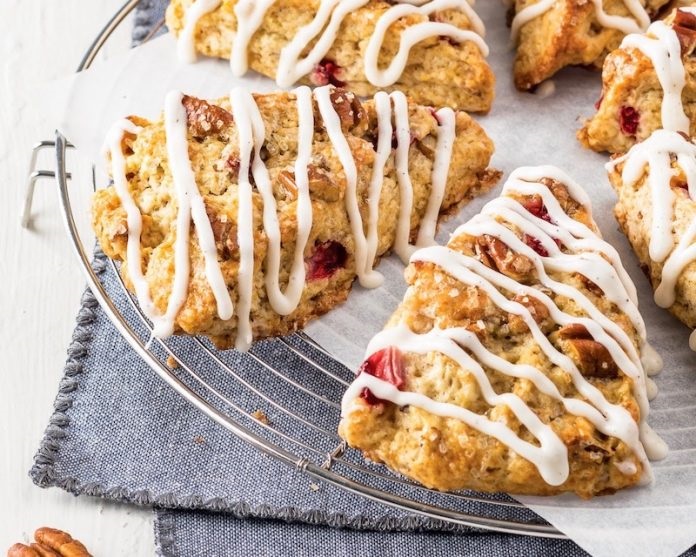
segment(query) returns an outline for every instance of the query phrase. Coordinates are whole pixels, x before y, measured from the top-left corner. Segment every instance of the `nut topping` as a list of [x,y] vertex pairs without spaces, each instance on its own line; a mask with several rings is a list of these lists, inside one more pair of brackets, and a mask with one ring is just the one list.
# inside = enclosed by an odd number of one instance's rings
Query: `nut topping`
[[518,281],[523,282],[531,276],[534,266],[531,260],[522,254],[516,253],[509,249],[507,245],[499,239],[489,235],[484,235],[476,239],[475,248],[476,253],[482,263],[489,267]]
[[197,98],[188,96],[184,96],[182,103],[186,110],[189,130],[193,137],[201,139],[214,134],[220,134],[233,124],[233,118],[232,114],[222,108]]
[[34,537],[37,543],[32,543],[28,546],[20,543],[16,544],[9,549],[7,555],[9,557],[91,557],[91,555],[82,543],[74,539],[67,533],[56,529],[43,527],[36,530]]

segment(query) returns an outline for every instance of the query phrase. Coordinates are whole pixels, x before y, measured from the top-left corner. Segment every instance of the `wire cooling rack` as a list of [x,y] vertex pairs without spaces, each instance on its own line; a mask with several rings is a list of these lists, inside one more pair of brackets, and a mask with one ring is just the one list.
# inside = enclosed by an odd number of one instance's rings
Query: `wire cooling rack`
[[[92,238],[81,238],[68,182],[71,176],[67,169],[66,152],[72,145],[57,131],[55,140],[38,143],[32,153],[22,224],[28,226],[34,187],[38,179],[54,177],[59,189],[60,205],[69,238],[92,291],[109,318],[130,345],[149,366],[178,393],[202,412],[259,450],[315,478],[387,505],[442,521],[494,531],[557,538],[566,537],[518,502],[504,495],[492,495],[467,491],[445,494],[422,487],[377,465],[367,463],[358,452],[347,447],[336,433],[340,415],[340,399],[353,374],[307,335],[300,332],[285,338],[263,341],[244,354],[233,351],[216,351],[206,340],[195,338],[152,339],[150,325],[121,280],[114,263],[110,262],[113,272],[107,274],[114,283],[107,285],[103,273],[97,274],[92,267]],[[128,0],[98,35],[85,55],[77,71],[88,69],[115,31],[134,10],[139,0]],[[55,171],[36,170],[39,151],[55,149]],[[145,40],[149,40],[165,24],[161,21]],[[94,189],[97,181],[92,171]]]

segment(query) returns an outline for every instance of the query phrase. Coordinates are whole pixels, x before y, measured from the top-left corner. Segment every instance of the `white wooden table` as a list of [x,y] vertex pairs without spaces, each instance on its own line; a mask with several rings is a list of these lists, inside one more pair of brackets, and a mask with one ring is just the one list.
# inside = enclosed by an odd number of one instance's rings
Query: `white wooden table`
[[[19,215],[31,146],[38,140],[53,138],[53,131],[34,111],[27,97],[39,84],[71,73],[94,36],[121,4],[123,0],[0,0],[0,285],[0,337],[3,354],[0,376],[0,541],[0,557],[15,542],[28,540],[38,526],[50,526],[66,530],[85,543],[95,555],[116,556],[149,556],[154,554],[151,511],[84,497],[76,498],[58,489],[43,490],[34,486],[27,474],[50,415],[84,282],[64,233],[57,205],[56,187],[52,182],[39,183],[34,206],[32,229],[25,230],[19,227]],[[129,25],[124,25],[116,43],[127,46]],[[51,166],[51,156],[47,155],[43,166]]]

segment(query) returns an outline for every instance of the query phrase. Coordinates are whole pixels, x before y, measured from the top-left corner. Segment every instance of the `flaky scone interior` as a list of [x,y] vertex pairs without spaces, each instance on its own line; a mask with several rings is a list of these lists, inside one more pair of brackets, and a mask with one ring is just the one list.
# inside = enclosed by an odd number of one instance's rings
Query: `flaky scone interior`
[[167,11],[167,26],[177,37],[180,57],[188,61],[194,61],[197,53],[230,60],[232,72],[239,77],[251,69],[275,79],[280,87],[288,87],[296,83],[311,85],[333,84],[350,90],[361,96],[371,96],[380,90],[405,92],[415,103],[439,107],[446,106],[471,112],[489,112],[494,96],[494,75],[486,60],[488,48],[483,39],[484,26],[467,0],[429,0],[418,2],[391,2],[380,0],[172,0]]
[[586,498],[632,486],[650,477],[648,458],[664,457],[666,448],[648,426],[647,373],[659,371],[662,362],[645,342],[645,328],[637,307],[635,288],[622,266],[616,251],[599,237],[586,193],[566,175],[555,167],[518,168],[506,183],[502,196],[486,205],[480,214],[459,228],[446,247],[427,247],[415,253],[405,274],[409,287],[403,301],[384,330],[371,341],[365,361],[344,397],[339,433],[353,447],[360,449],[365,456],[438,491],[465,489],[518,494],[551,495],[569,491]]
[[622,42],[621,46],[607,57],[602,72],[602,94],[596,105],[597,113],[587,121],[578,133],[578,138],[585,147],[601,152],[622,153],[631,148],[634,144],[647,138],[657,129],[665,129],[687,133],[696,133],[696,60],[693,56],[696,45],[696,7],[681,7],[670,12],[664,21],[655,21],[645,33],[628,35]]
[[[618,196],[615,213],[619,225],[631,244],[655,292],[655,302],[661,307],[666,308],[690,328],[696,329],[696,146],[692,140],[682,134],[665,130],[657,130],[643,142],[635,145],[627,154],[616,157],[608,165],[610,180]],[[696,351],[696,333],[692,333],[690,343],[692,349]]]
[[498,172],[487,169],[494,146],[481,127],[466,114],[446,108],[438,111],[411,103],[402,93],[382,94],[362,103],[351,93],[328,86],[313,91],[304,86],[292,92],[254,95],[237,88],[226,98],[210,102],[173,92],[167,97],[164,115],[155,122],[136,117],[117,123],[107,141],[113,185],[97,192],[93,204],[93,226],[105,254],[122,262],[121,273],[153,324],[156,337],[176,333],[208,336],[220,347],[248,348],[251,340],[290,333],[345,300],[356,276],[365,287],[378,287],[382,278],[373,268],[380,257],[393,249],[406,261],[414,246],[432,243],[439,217],[452,211],[497,182]]
[[606,56],[619,45],[623,37],[629,33],[639,33],[646,30],[651,20],[669,0],[649,0],[642,2],[635,0],[599,0],[595,1],[563,0],[515,0],[513,5],[512,36],[517,48],[514,70],[514,83],[519,90],[528,90],[552,76],[561,69],[568,66],[587,66],[601,68]]

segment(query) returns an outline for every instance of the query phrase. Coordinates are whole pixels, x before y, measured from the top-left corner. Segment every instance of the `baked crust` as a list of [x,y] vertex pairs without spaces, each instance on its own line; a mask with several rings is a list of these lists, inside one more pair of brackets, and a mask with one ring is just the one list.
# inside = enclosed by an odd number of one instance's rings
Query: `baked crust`
[[[661,113],[664,95],[662,87],[650,58],[637,48],[621,46],[607,57],[602,70],[602,92],[595,115],[586,121],[578,133],[578,140],[587,148],[600,152],[620,153],[628,151],[635,143],[645,140],[656,130],[663,127]],[[686,27],[675,23],[676,8],[666,16],[665,22],[673,27],[682,45],[682,61],[684,68],[685,84],[681,95],[684,112],[690,123],[690,134],[696,134],[696,61],[693,57],[693,50],[696,43],[696,29],[693,21]],[[626,119],[627,110],[632,112],[632,122],[627,126]]]
[[[305,253],[305,268],[325,264],[326,257],[333,257],[333,267],[313,278],[309,272],[299,305],[290,315],[282,316],[273,311],[264,286],[268,243],[262,220],[263,201],[258,191],[253,192],[254,265],[251,322],[254,339],[288,334],[345,300],[356,276],[355,247],[345,201],[346,177],[314,102],[315,122],[309,186],[314,218]],[[188,117],[188,151],[197,186],[202,196],[215,239],[218,260],[227,289],[236,308],[238,296],[239,249],[237,239],[239,144],[228,98],[209,102],[186,96],[183,101]],[[128,188],[142,216],[142,269],[155,306],[163,314],[172,290],[177,205],[168,158],[163,118],[153,122],[133,116],[129,119],[143,129],[136,135],[126,134],[122,142]],[[297,204],[293,165],[297,156],[298,118],[294,93],[254,95],[267,131],[264,152],[277,205],[282,243],[280,263],[280,287],[286,286],[292,265],[297,231]],[[441,211],[444,215],[495,184],[500,173],[487,169],[494,146],[481,127],[464,112],[456,113],[456,133]],[[189,244],[191,269],[187,297],[176,317],[176,333],[209,336],[219,348],[232,346],[237,330],[237,317],[224,321],[217,316],[215,296],[206,278],[204,258],[193,225]],[[358,169],[357,197],[364,224],[367,220],[367,192],[374,160],[377,124],[373,100],[361,103],[353,94],[337,89],[331,91],[331,101],[336,109]],[[409,103],[411,134],[409,170],[413,186],[412,237],[416,235],[431,193],[431,174],[439,125],[432,109]],[[93,227],[105,255],[124,263],[120,269],[129,290],[135,289],[128,274],[127,255],[128,226],[125,210],[113,186],[97,191],[93,200]],[[392,150],[385,168],[379,206],[377,258],[389,252],[394,242],[400,201]],[[341,246],[335,254],[318,255],[325,247]]]
[[[431,106],[449,106],[455,109],[473,112],[488,113],[493,102],[495,79],[492,71],[478,47],[470,41],[455,43],[444,38],[432,37],[417,44],[411,49],[405,71],[394,85],[381,89],[387,91],[400,90],[416,103]],[[347,15],[340,27],[335,41],[326,55],[324,60],[330,60],[337,72],[331,83],[347,88],[360,96],[372,96],[380,89],[370,84],[365,76],[363,61],[368,42],[379,16],[391,7],[387,1],[371,0],[364,6]],[[299,28],[311,22],[318,9],[319,0],[276,0],[268,10],[261,26],[250,41],[248,52],[249,68],[274,79],[276,73],[281,49],[292,40]],[[201,18],[196,28],[195,47],[198,52],[207,56],[229,59],[233,37],[237,24],[234,8],[237,0],[224,0],[218,8]],[[398,50],[401,35],[404,30],[429,19],[421,15],[410,15],[400,19],[387,30],[379,59],[379,67],[386,67]],[[172,0],[167,11],[166,22],[171,32],[178,36],[184,27],[184,15],[194,0]],[[451,23],[464,30],[469,30],[473,27],[465,14],[457,10],[447,10],[433,14],[434,19]],[[324,85],[310,74],[302,79],[300,83],[311,85]]]
[[[567,412],[559,400],[541,392],[526,378],[507,375],[481,364],[495,394],[511,393],[521,398],[544,424],[548,424],[567,448],[570,471],[566,481],[558,485],[547,484],[536,467],[505,444],[460,420],[435,414],[414,404],[401,407],[363,391],[361,396],[345,399],[339,433],[350,445],[361,450],[368,459],[382,463],[430,488],[446,491],[462,489],[519,494],[546,495],[573,492],[584,498],[610,493],[638,483],[642,469],[640,460],[626,442],[602,433],[585,418]],[[482,288],[461,282],[436,264],[416,260],[405,271],[409,289],[384,332],[404,325],[418,335],[444,329],[463,328],[475,334],[486,350],[514,364],[529,364],[549,378],[566,397],[578,397],[578,392],[565,370],[553,365],[533,338],[529,328],[518,317],[501,309]],[[392,380],[397,373],[379,372],[401,391],[422,394],[438,402],[452,404],[505,425],[527,442],[534,438],[506,404],[489,405],[474,374],[441,351],[401,351],[401,381]],[[526,305],[542,332],[557,349],[572,359],[585,377],[611,403],[624,407],[637,422],[640,414],[632,379],[622,372],[600,344],[590,340],[582,326],[558,326],[535,298],[503,290],[505,296]],[[525,256],[483,236],[455,233],[448,248],[475,258],[487,266],[526,285],[545,292],[561,311],[577,316],[585,315],[574,300],[553,293],[540,286],[537,274]],[[549,273],[555,280],[576,288],[623,330],[637,348],[641,341],[632,321],[596,285],[579,273],[558,272]],[[588,211],[569,196],[565,185],[555,180],[543,180],[569,216],[598,232]],[[527,208],[535,204],[534,196],[513,195]],[[466,348],[470,356],[482,363],[474,350]],[[635,473],[624,473],[626,462]],[[520,231],[505,223],[520,238]]]
[[[628,239],[640,262],[642,269],[655,291],[662,281],[664,261],[658,262],[650,258],[649,247],[653,222],[653,197],[646,172],[635,184],[626,184],[622,179],[623,162],[613,168],[608,175],[618,197],[614,210],[615,215],[621,229]],[[675,302],[668,310],[691,329],[696,328],[696,262],[691,262],[680,273],[675,286]],[[691,224],[696,221],[696,202],[690,198],[683,179],[685,175],[674,162],[675,177],[669,186],[674,195],[673,214],[671,225],[675,241],[675,245],[679,243]]]
[[[517,88],[522,91],[531,89],[567,66],[586,66],[592,68],[601,69],[606,56],[618,47],[624,35],[620,30],[603,27],[598,21],[593,3],[587,0],[557,0],[550,10],[526,23],[520,30],[514,69],[514,81]],[[623,0],[603,0],[603,6],[607,14],[625,16],[631,15]],[[647,0],[645,8],[653,16],[669,0]],[[516,0],[513,13],[518,13],[527,7],[535,4],[540,0]]]

